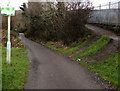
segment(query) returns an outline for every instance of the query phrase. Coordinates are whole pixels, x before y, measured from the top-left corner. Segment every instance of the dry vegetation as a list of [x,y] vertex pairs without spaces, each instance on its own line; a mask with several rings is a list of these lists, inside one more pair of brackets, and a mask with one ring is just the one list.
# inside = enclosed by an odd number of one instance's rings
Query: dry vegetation
[[21,5],[21,8],[23,12],[21,15],[16,16],[16,21],[17,21],[15,26],[14,27],[17,32],[23,32],[27,35],[26,36],[35,40],[38,40],[46,42],[49,41],[61,41],[66,45],[68,45],[75,42],[78,42],[79,40],[87,35],[86,32],[85,24],[87,23],[87,19],[89,18],[89,13],[91,12],[92,8],[91,4],[88,0],[86,3],[77,2],[67,3],[60,2],[56,3],[50,3],[52,2],[44,3],[37,3],[29,2],[28,4],[28,9],[24,3],[22,7]]
[[[11,31],[11,39],[12,47],[23,47],[23,44],[19,38],[16,32]],[[7,41],[7,30],[2,30],[1,32],[2,42],[2,46],[4,46],[5,48]]]

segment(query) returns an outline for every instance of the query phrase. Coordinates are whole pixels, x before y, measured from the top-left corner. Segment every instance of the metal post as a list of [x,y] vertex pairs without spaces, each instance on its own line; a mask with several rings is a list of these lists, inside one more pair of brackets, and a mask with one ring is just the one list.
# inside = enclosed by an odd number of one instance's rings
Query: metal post
[[101,3],[99,6],[99,10],[101,10]]
[[118,3],[118,9],[120,9],[120,0]]
[[[107,23],[109,26],[110,22],[110,17],[109,17],[107,17]],[[110,12],[111,6],[111,2],[109,2],[109,10],[106,11]],[[111,15],[112,14],[109,15],[109,16]],[[108,12],[108,14],[109,14],[109,13]],[[107,15],[107,16],[108,16],[108,15]]]
[[7,59],[6,59],[9,65],[11,61],[11,48],[10,35],[10,24],[11,18],[10,20],[11,16],[8,16],[8,35],[7,48]]
[[111,7],[111,2],[109,2],[109,10]]
[[118,3],[118,26],[120,26],[120,0]]
[[100,15],[99,20],[100,25],[102,20],[101,17],[101,12],[102,14],[101,7],[101,3],[99,6],[99,14],[100,12],[99,17]]

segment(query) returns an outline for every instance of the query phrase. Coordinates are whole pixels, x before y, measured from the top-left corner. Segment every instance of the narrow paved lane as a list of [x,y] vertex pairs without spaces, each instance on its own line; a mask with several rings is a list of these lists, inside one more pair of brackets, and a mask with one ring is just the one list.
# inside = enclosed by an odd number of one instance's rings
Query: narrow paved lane
[[89,24],[86,24],[86,27],[90,29],[94,32],[99,35],[107,35],[111,37],[113,39],[118,41],[120,38],[120,36],[118,36],[114,33],[108,30],[106,30],[102,28]]
[[56,53],[52,51],[47,48],[43,47],[43,46],[32,41],[24,37],[24,34],[20,34],[20,36],[28,51],[28,53],[31,63],[31,71],[30,69],[28,80],[24,87],[26,89],[100,89],[105,88],[96,80],[95,79],[95,75],[79,64],[77,64],[73,62],[61,55],[59,55]]

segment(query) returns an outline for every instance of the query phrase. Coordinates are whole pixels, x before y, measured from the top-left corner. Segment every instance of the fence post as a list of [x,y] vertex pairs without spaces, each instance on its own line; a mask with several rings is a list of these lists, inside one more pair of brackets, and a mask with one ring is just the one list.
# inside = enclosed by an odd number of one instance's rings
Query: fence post
[[99,10],[101,10],[101,3],[99,6]]
[[118,3],[118,9],[120,9],[120,0]]
[[118,26],[120,26],[120,0],[118,3]]
[[109,10],[111,7],[111,2],[109,2]]
[[98,18],[99,18],[98,24],[99,22],[101,25],[101,3],[99,6],[99,13],[100,13]]

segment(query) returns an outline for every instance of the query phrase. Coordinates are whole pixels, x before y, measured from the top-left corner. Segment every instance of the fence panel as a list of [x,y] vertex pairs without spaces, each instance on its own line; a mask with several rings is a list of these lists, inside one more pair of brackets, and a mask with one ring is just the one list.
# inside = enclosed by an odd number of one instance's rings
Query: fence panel
[[106,8],[102,9],[101,8],[100,6],[99,9],[93,10],[91,13],[91,18],[89,20],[90,23],[98,23],[102,24],[113,25],[120,26],[120,8],[118,7],[120,2],[118,2],[116,6],[116,3],[115,3],[114,7],[115,6],[117,7],[115,8],[116,7],[112,8],[113,4],[112,4],[110,8],[110,2],[109,5],[109,9],[104,9]]

